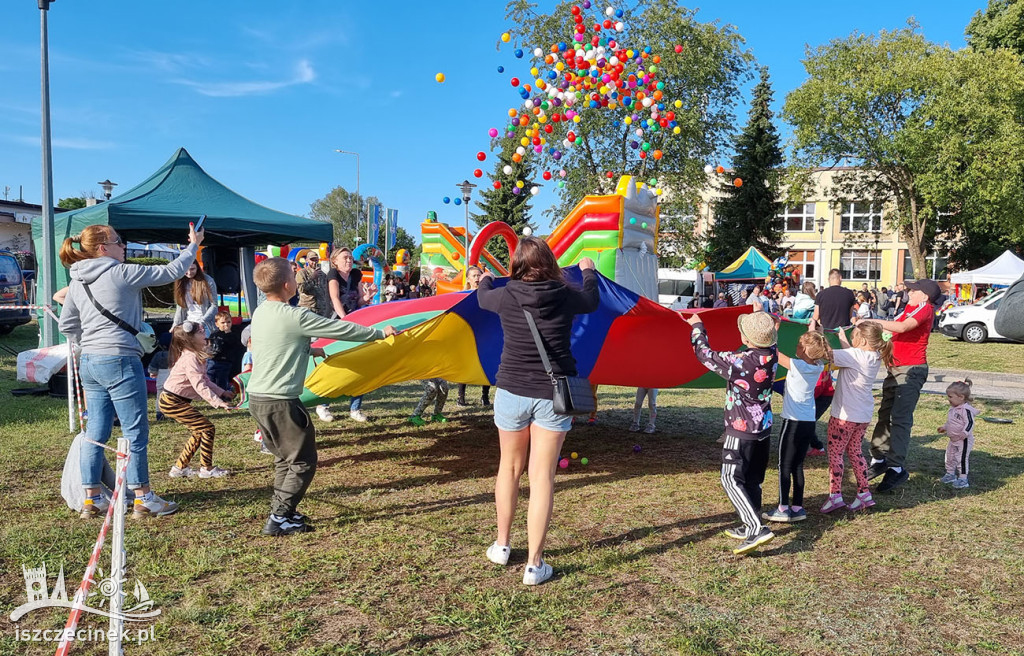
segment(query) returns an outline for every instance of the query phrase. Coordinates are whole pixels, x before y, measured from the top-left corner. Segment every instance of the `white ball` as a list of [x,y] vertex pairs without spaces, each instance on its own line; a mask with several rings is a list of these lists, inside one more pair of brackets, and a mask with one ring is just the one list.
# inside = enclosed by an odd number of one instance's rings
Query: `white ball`
[[539,58],[543,56],[543,51],[541,48],[537,47],[533,52],[534,56]]
[[714,172],[714,168],[712,165],[708,164],[704,166],[704,172],[709,175],[713,173]]
[[624,30],[624,23],[620,21],[615,24],[614,27],[616,31],[621,32]]
[[653,103],[652,99],[648,97],[647,97],[643,99],[642,103],[645,108],[646,108],[650,107]]
[[610,6],[606,8],[605,12],[606,16],[610,17],[614,15],[615,11],[613,7],[611,6]]
[[512,172],[513,168],[509,165],[505,165],[502,170],[505,175],[510,175]]
[[530,189],[531,196],[532,195],[536,195],[540,192],[540,188],[535,186]]
[[526,151],[524,147],[520,146],[516,148],[516,153],[520,155],[520,156],[525,155]]
[[532,229],[528,226],[527,226],[523,228],[522,232],[523,236],[527,236],[528,237],[532,235]]
[[527,100],[523,103],[526,109],[531,109],[535,106],[533,100]]

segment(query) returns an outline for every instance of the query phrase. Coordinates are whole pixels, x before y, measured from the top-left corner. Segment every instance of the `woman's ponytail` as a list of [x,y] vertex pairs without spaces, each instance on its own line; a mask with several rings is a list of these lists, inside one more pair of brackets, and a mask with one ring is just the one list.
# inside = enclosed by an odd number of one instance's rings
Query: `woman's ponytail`
[[[92,225],[86,227],[81,234],[65,239],[60,249],[59,258],[66,268],[70,268],[74,263],[100,256],[99,247],[109,240],[113,231],[108,225]],[[74,244],[78,244],[78,248],[74,248]]]

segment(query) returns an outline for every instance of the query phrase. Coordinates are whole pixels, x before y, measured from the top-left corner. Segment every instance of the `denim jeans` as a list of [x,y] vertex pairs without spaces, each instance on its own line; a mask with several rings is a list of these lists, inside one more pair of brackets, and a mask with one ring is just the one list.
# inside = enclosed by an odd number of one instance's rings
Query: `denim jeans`
[[[146,381],[140,357],[82,354],[80,368],[81,380],[89,415],[85,432],[89,439],[105,444],[109,440],[115,414],[120,419],[123,436],[129,440],[130,457],[126,473],[126,483],[129,490],[149,485],[147,448],[149,431]],[[104,448],[85,442],[81,447],[80,462],[83,487],[88,488],[99,488],[104,456]]]
[[359,395],[351,398],[350,403],[350,412],[355,412],[360,410],[362,404],[363,396]]

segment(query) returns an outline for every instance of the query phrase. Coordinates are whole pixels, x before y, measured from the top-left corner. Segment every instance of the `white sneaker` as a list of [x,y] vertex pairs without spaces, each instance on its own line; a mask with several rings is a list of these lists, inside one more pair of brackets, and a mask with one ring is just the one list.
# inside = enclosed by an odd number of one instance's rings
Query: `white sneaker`
[[156,516],[163,516],[175,513],[179,508],[177,503],[164,500],[155,494],[151,492],[147,501],[142,497],[136,497],[134,501],[133,514],[133,519],[139,519]]
[[199,477],[204,479],[225,477],[229,475],[230,471],[215,466],[209,469],[204,467],[200,468],[198,475]]
[[319,418],[324,422],[329,423],[334,421],[334,417],[327,405],[317,405],[316,408],[316,413]]
[[355,421],[360,422],[368,422],[368,417],[360,410],[355,410],[350,412],[350,418]]
[[640,430],[640,425],[638,420],[634,420],[636,421],[633,421],[629,428],[630,433],[631,432],[639,432]]
[[486,552],[487,558],[493,563],[501,565],[507,565],[510,554],[510,545],[502,546],[495,542],[489,546]]
[[109,508],[109,499],[101,494],[98,500],[93,500],[85,497],[80,517],[84,519],[105,515]]
[[542,560],[540,565],[535,567],[528,565],[524,573],[523,582],[526,585],[538,585],[551,578],[553,574],[553,568]]
[[172,466],[168,474],[169,478],[188,478],[194,476],[195,472],[190,467],[180,468],[176,466]]
[[650,434],[654,434],[656,431],[656,426],[654,422],[650,422],[652,423],[648,423],[644,431],[645,433]]

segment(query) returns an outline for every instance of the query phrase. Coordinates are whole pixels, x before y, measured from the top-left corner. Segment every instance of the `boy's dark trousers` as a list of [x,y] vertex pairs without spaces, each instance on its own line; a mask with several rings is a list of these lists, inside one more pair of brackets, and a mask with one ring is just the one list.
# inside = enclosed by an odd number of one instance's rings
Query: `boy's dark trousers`
[[751,439],[742,439],[726,434],[723,448],[721,482],[728,497],[736,509],[747,531],[747,535],[754,535],[763,528],[760,520],[762,499],[762,486],[770,455],[770,435],[757,440]]
[[315,474],[317,463],[317,452],[314,427],[308,412],[298,399],[276,399],[249,395],[249,410],[263,434],[263,443],[275,457],[275,472],[271,513],[285,518],[295,511],[305,494]]
[[231,361],[221,361],[210,359],[207,364],[207,372],[212,382],[217,386],[226,390],[231,390],[230,376],[232,367]]

